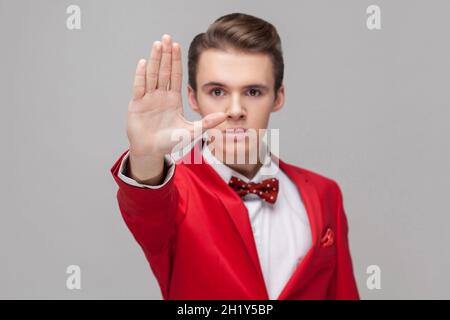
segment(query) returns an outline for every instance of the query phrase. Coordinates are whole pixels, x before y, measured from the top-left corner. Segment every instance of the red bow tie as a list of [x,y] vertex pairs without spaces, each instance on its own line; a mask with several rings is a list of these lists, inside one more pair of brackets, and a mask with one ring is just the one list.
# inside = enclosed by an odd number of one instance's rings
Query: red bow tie
[[241,198],[248,194],[256,194],[265,201],[273,204],[276,201],[279,188],[279,184],[278,179],[274,178],[266,179],[258,183],[251,182],[247,183],[240,179],[236,177],[232,176],[229,182],[229,185]]

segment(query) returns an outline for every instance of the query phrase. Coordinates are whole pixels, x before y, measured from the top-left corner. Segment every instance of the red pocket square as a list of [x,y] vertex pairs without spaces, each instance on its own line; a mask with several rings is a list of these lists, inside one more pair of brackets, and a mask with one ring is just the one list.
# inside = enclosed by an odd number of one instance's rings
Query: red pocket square
[[334,243],[334,234],[333,230],[329,227],[328,227],[324,235],[321,239],[321,243],[322,247],[329,247],[333,245]]

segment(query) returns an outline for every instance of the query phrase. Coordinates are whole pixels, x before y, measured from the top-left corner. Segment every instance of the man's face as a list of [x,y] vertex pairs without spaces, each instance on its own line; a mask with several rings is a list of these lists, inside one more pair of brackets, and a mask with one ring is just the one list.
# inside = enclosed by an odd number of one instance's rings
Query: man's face
[[[260,129],[267,129],[270,113],[279,110],[284,104],[284,87],[279,88],[277,98],[275,100],[273,67],[269,55],[258,53],[245,53],[233,51],[223,51],[215,49],[209,49],[202,52],[200,57],[197,70],[197,97],[190,86],[188,86],[189,102],[193,110],[203,116],[216,112],[225,112],[228,118],[215,128],[223,133],[222,145],[216,144],[216,151],[223,149],[223,156],[227,152],[243,152],[248,156],[250,150],[255,151],[260,137]],[[256,145],[254,139],[249,139],[249,131],[253,129],[256,134]],[[242,134],[242,129],[248,133]]]

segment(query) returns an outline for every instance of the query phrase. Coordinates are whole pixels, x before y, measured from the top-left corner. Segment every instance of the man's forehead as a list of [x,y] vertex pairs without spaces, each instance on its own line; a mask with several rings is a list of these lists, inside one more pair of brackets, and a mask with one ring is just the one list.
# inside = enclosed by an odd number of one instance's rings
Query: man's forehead
[[227,86],[247,86],[257,84],[269,87],[273,81],[272,66],[270,58],[267,54],[255,53],[246,53],[231,51],[225,51],[214,49],[206,49],[200,56],[197,72],[197,79],[201,82],[200,85],[204,85],[208,83],[212,83],[221,84]]

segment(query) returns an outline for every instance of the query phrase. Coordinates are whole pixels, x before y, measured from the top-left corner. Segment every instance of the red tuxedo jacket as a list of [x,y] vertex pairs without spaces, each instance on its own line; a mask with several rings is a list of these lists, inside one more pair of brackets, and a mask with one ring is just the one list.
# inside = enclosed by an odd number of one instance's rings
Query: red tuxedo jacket
[[[164,299],[234,299],[258,300],[269,299],[260,265],[247,210],[241,199],[202,158],[200,149],[197,144],[186,157],[190,157],[192,163],[177,162],[173,178],[160,189],[140,188],[126,184],[117,175],[124,152],[110,170],[119,187],[117,197],[120,211],[125,222],[142,249],[159,284]],[[336,182],[311,171],[284,163],[280,159],[279,166],[298,187],[309,218],[312,234],[312,245],[279,295],[278,299],[360,299],[355,281],[348,241],[348,227],[340,188]],[[202,164],[193,164],[195,159],[201,159]]]

